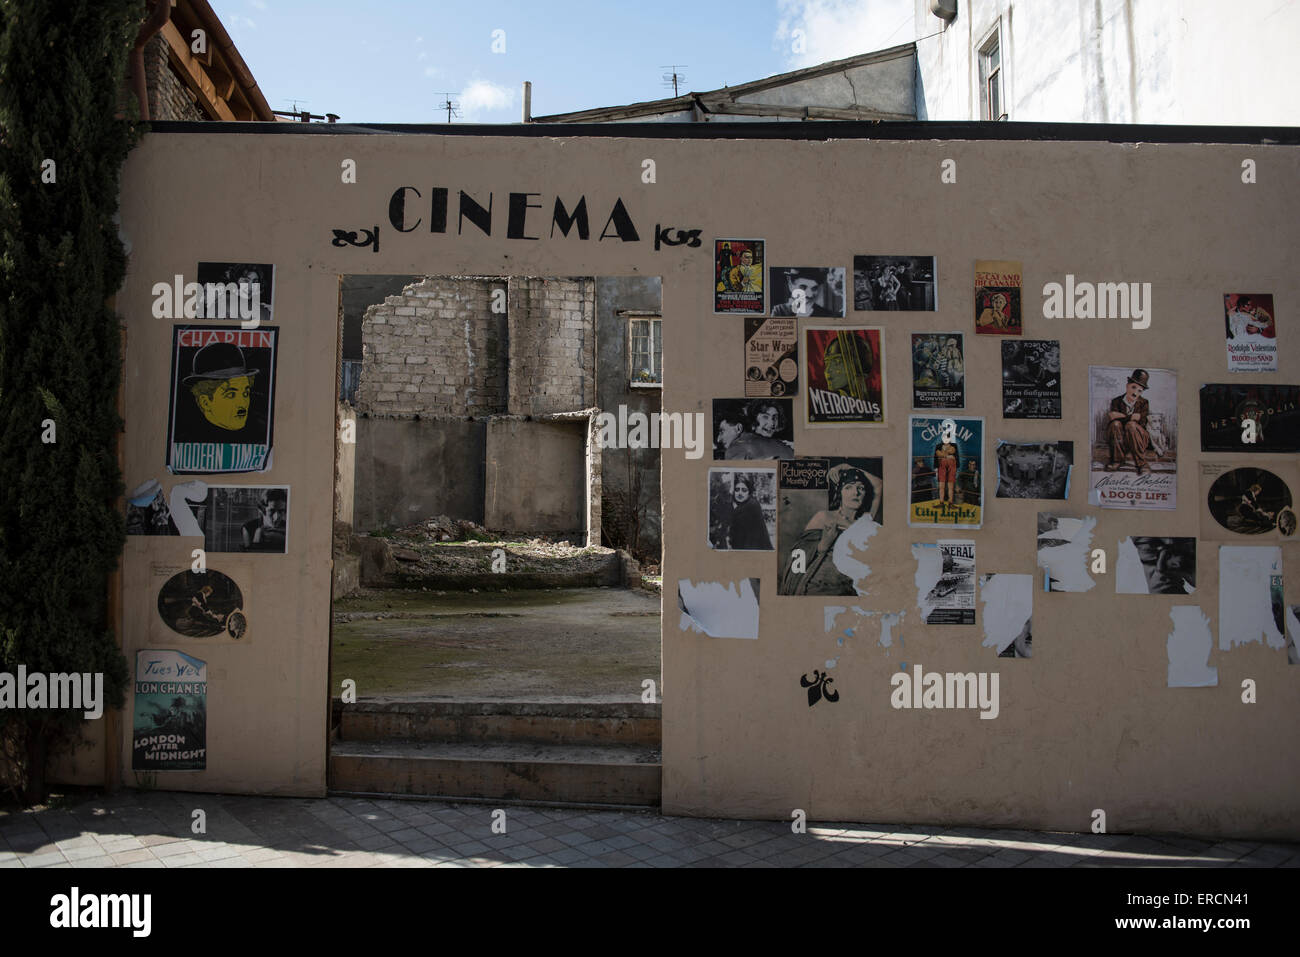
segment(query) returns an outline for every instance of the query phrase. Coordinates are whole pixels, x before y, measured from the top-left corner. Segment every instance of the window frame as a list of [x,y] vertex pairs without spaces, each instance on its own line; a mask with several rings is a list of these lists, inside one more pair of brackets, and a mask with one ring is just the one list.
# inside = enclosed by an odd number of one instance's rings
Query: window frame
[[[662,350],[662,313],[633,311],[628,310],[621,314],[628,320],[627,333],[627,372],[629,387],[633,389],[663,389]],[[648,353],[652,367],[651,371],[658,376],[657,381],[647,382],[637,380],[633,362],[634,356],[633,343],[638,337],[634,335],[636,323],[646,322],[650,334],[646,337],[648,344]],[[654,349],[654,333],[657,328],[659,332],[660,352],[656,358]],[[657,359],[658,368],[654,368]]]
[[[1001,34],[1001,23],[999,19],[975,48],[977,77],[980,89],[980,121],[995,122],[1009,120],[1006,96],[1006,53]],[[995,83],[998,115],[993,115],[993,92]],[[992,66],[993,56],[997,56],[997,66]]]

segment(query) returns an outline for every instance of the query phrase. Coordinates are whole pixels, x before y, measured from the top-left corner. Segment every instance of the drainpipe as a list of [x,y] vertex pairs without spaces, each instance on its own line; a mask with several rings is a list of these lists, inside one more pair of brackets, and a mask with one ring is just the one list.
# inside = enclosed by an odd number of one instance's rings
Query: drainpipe
[[139,29],[131,54],[132,88],[139,105],[140,118],[143,122],[151,119],[150,114],[143,51],[150,39],[161,30],[170,18],[171,0],[153,0],[152,10]]

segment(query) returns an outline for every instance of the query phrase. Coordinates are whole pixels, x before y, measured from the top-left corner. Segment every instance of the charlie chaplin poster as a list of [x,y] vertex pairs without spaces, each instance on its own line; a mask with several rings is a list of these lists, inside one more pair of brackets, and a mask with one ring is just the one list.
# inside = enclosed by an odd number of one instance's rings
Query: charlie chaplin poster
[[271,456],[278,329],[270,326],[247,331],[235,326],[209,326],[187,325],[173,327],[173,340],[167,458],[167,467],[173,474],[257,472],[271,468]]
[[774,267],[769,269],[769,284],[772,306],[771,314],[776,317],[843,317],[845,313],[845,271],[843,267]]
[[1090,366],[1089,371],[1089,403],[1091,438],[1089,504],[1113,508],[1176,509],[1178,448],[1177,387],[1176,373],[1172,370]]
[[806,374],[805,424],[809,426],[885,425],[885,370],[883,332],[878,327],[810,326],[804,327],[804,343]]
[[175,650],[141,650],[137,652],[134,686],[133,750],[132,769],[136,771],[181,770],[202,770],[206,768],[206,699],[207,663]]
[[778,595],[858,595],[854,581],[862,576],[862,565],[853,556],[853,548],[864,546],[882,520],[883,474],[881,458],[808,457],[784,461],[779,464],[778,506]]
[[763,240],[717,239],[715,245],[714,314],[765,314],[764,278],[765,262]]
[[909,525],[919,526],[980,528],[982,522],[983,486],[983,418],[967,417],[943,417],[912,415],[909,421],[910,453],[910,480]]

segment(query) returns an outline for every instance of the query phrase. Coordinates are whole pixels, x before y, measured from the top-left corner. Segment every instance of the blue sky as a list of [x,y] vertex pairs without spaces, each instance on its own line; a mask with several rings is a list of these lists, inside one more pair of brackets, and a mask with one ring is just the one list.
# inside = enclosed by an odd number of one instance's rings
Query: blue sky
[[683,64],[684,91],[713,89],[913,40],[914,0],[754,0],[719,4],[705,0],[610,0],[606,2],[485,0],[442,4],[412,0],[210,0],[273,109],[305,108],[316,114],[337,113],[343,122],[446,122],[438,107],[449,93],[463,113],[455,122],[511,123],[520,121],[523,80],[533,82],[532,113],[543,115],[672,96],[661,79],[668,64]]

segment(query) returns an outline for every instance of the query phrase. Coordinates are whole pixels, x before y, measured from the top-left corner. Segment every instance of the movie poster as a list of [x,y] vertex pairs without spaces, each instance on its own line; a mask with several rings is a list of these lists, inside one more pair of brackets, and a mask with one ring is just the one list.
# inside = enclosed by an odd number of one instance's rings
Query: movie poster
[[167,458],[167,469],[174,474],[255,472],[270,469],[278,329],[264,326],[254,330],[242,330],[237,326],[173,326],[173,340]]
[[1173,370],[1089,366],[1089,400],[1091,439],[1089,504],[1111,508],[1176,509],[1177,477],[1177,379]]
[[938,567],[938,579],[920,599],[923,622],[928,625],[974,625],[976,602],[976,543],[972,540],[941,540],[937,544],[929,543],[913,546],[913,552],[923,554],[935,550]]
[[1166,594],[1184,596],[1195,592],[1196,570],[1196,539],[1191,537],[1147,537],[1133,536],[1119,541],[1115,572],[1116,594]]
[[1213,541],[1234,541],[1248,536],[1257,541],[1296,541],[1297,520],[1295,495],[1300,489],[1300,473],[1294,461],[1276,460],[1242,465],[1200,462],[1200,477],[1202,492],[1208,511],[1202,513],[1202,539]]
[[1060,343],[1056,340],[1017,340],[1003,339],[1001,343],[1003,417],[1015,419],[1061,419],[1061,387]]
[[1073,442],[1068,440],[1031,443],[1015,443],[999,439],[996,444],[995,455],[997,478],[995,497],[1004,498],[1064,500],[1068,498],[1073,464]]
[[982,524],[983,486],[983,418],[912,415],[909,420],[910,456],[910,477],[909,526],[979,528]]
[[825,318],[845,316],[845,271],[843,267],[774,267],[769,268],[769,284],[772,306],[771,313],[773,317]]
[[795,318],[745,317],[745,397],[773,397],[792,396],[798,393],[798,336]]
[[780,462],[778,478],[778,595],[856,596],[855,581],[864,576],[863,567],[852,555],[856,547],[863,547],[881,522],[883,498],[882,458],[804,457]]
[[962,333],[913,333],[911,337],[913,409],[959,409],[965,407],[964,340]]
[[[197,282],[203,286],[205,295],[197,313],[199,318],[238,320],[249,323],[249,329],[273,321],[273,307],[274,264],[198,262],[197,267]],[[209,311],[207,292],[210,283],[214,289],[221,286],[211,299],[213,308]],[[232,298],[229,294],[232,290],[236,295]]]
[[134,709],[132,770],[137,771],[206,770],[206,696],[207,666],[205,662],[175,650],[139,650],[137,654],[134,687]]
[[937,311],[936,266],[934,256],[894,256],[858,255],[854,258],[854,310],[883,311]]
[[786,398],[760,399],[740,399],[720,398],[713,400],[713,426],[715,438],[713,456],[714,460],[735,459],[786,459],[794,456],[793,429],[793,400]]
[[766,312],[763,281],[765,265],[763,240],[717,239],[715,243],[715,277],[714,314],[762,314]]
[[1224,294],[1226,346],[1229,372],[1276,372],[1278,355],[1277,342],[1277,331],[1274,318],[1273,298],[1271,294]]
[[209,552],[244,552],[282,554],[287,552],[289,505],[289,486],[209,486],[207,498],[201,504],[191,507],[204,534],[204,549]]
[[804,326],[804,349],[806,373],[805,424],[812,427],[885,424],[885,364],[883,330],[876,327],[822,326]]
[[1300,385],[1225,384],[1206,384],[1200,390],[1201,450],[1213,452],[1289,453],[1300,452]]
[[774,550],[776,538],[776,470],[769,468],[738,469],[710,468],[708,476],[709,510],[708,547],[717,550]]
[[977,334],[1022,336],[1022,304],[1021,300],[1022,264],[1018,261],[975,261],[975,330]]

